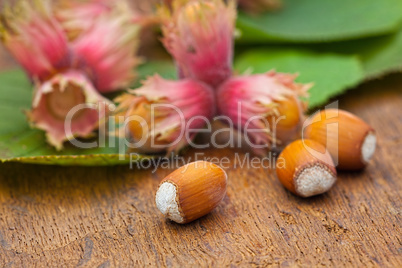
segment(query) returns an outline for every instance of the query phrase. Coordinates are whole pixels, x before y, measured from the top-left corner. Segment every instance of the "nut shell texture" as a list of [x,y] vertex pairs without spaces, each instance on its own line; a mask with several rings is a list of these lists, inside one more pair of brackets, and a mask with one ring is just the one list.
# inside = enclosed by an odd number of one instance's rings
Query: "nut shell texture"
[[279,180],[288,190],[297,195],[303,197],[309,197],[315,195],[321,194],[327,191],[333,186],[336,181],[336,171],[330,155],[321,144],[311,140],[297,140],[287,146],[278,157],[276,172]]
[[374,154],[376,145],[376,136],[373,128],[356,116],[346,111],[335,109],[326,109],[314,115],[309,119],[310,125],[305,128],[304,133],[304,138],[311,139],[318,142],[323,145],[326,146],[338,168],[345,170],[356,170],[364,167]]
[[165,216],[174,221],[180,223],[187,223],[199,218],[207,214],[219,204],[226,194],[227,180],[226,172],[220,167],[212,163],[203,161],[197,161],[184,166],[175,171],[162,180],[156,194],[156,203],[158,208]]

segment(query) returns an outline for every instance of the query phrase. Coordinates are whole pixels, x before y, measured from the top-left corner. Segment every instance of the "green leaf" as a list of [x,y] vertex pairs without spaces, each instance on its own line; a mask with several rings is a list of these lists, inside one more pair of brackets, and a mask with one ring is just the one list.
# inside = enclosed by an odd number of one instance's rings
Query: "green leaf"
[[[41,130],[30,129],[23,111],[30,109],[32,94],[32,86],[24,73],[20,70],[14,70],[0,73],[0,162],[6,162],[11,161],[27,163],[61,165],[113,165],[122,164],[130,162],[130,156],[125,154],[119,154],[119,145],[121,141],[114,137],[106,137],[104,145],[99,141],[100,146],[92,149],[79,149],[70,144],[66,144],[66,148],[60,152],[57,151],[46,143],[44,134]],[[133,155],[132,160],[148,159],[150,156]],[[114,142],[115,146],[112,146]]]
[[155,61],[147,62],[147,63],[140,66],[139,67],[137,71],[138,75],[138,79],[135,82],[133,86],[136,87],[140,86],[142,81],[146,79],[147,77],[152,76],[155,74],[159,74],[162,77],[166,79],[170,79],[175,80],[177,79],[177,74],[176,69],[172,60],[161,60],[159,61]]
[[[351,42],[345,44],[344,50],[351,54],[359,55],[364,67],[365,75],[368,78],[377,77],[389,72],[398,71],[402,71],[402,26],[397,33],[390,35]],[[338,44],[337,48],[338,50],[342,49],[342,45]]]
[[322,52],[356,56],[359,58],[363,66],[365,77],[369,79],[383,75],[390,72],[398,71],[402,71],[402,27],[400,27],[399,31],[395,33],[379,37],[374,37],[350,41],[339,42],[324,44],[316,44],[307,46],[311,49]]
[[335,41],[348,40],[391,33],[397,30],[402,20],[402,1],[398,0],[290,0],[284,0],[284,6],[282,10],[274,13],[267,13],[259,16],[247,15],[243,13],[239,14],[237,25],[241,33],[241,37],[239,42],[252,43],[281,42],[296,42],[311,43]]
[[309,104],[310,108],[326,103],[330,98],[342,93],[349,88],[359,83],[363,77],[363,73],[361,65],[357,57],[351,56],[323,53],[317,53],[304,50],[269,48],[271,49],[257,50],[247,52],[238,57],[235,63],[236,70],[243,72],[249,69],[255,73],[262,73],[274,69],[279,72],[295,73],[299,73],[299,77],[295,81],[303,83],[309,83],[313,82],[314,86],[309,91],[310,95]]

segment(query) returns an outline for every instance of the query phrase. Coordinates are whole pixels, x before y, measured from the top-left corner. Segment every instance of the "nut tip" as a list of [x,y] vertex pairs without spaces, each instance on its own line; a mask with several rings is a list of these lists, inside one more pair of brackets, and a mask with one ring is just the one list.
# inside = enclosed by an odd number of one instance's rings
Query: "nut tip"
[[163,182],[160,186],[156,194],[156,199],[155,197],[157,207],[161,212],[163,214],[169,219],[178,223],[183,223],[184,219],[180,212],[179,205],[177,201],[177,195],[176,186],[169,182]]
[[295,185],[296,191],[300,196],[304,197],[308,197],[316,195],[321,194],[327,191],[332,187],[336,180],[336,176],[331,172],[324,166],[318,165],[314,165],[303,170],[297,177],[295,181]]
[[362,159],[364,163],[368,163],[374,154],[376,146],[376,136],[373,132],[369,132],[366,136],[363,142],[361,150],[362,158]]

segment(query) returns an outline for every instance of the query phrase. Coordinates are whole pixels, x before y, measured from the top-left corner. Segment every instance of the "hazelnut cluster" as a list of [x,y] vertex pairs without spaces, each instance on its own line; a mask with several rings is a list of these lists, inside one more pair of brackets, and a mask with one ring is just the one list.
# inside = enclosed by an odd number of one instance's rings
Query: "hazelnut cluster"
[[34,87],[31,110],[27,112],[27,118],[32,128],[43,130],[46,134],[47,142],[58,150],[63,149],[64,142],[75,137],[84,138],[91,137],[98,128],[100,122],[106,117],[112,102],[106,98],[102,94],[116,91],[126,87],[130,84],[134,76],[134,70],[140,61],[136,54],[139,44],[139,34],[142,27],[138,16],[131,11],[126,0],[109,1],[105,0],[90,0],[84,1],[62,0],[56,1],[42,0],[40,1],[7,1],[16,3],[1,10],[0,18],[0,40],[14,57],[34,83]]
[[[280,154],[281,161],[277,161],[276,171],[279,181],[292,193],[301,197],[309,197],[327,192],[335,183],[337,179],[336,167],[341,170],[357,170],[365,167],[373,155],[376,147],[376,137],[373,128],[359,118],[345,111],[334,109],[329,109],[317,113],[308,119],[308,125],[304,130],[304,138],[292,142]],[[178,223],[188,223],[205,215],[215,208],[224,197],[226,192],[227,176],[224,170],[213,163],[198,161],[182,167],[167,176],[159,185],[156,195],[156,203],[159,210],[168,218]]]
[[[305,98],[311,85],[304,85],[293,82],[297,75],[286,74],[269,71],[263,74],[245,75],[233,75],[234,33],[236,14],[236,2],[232,0],[193,0],[185,1],[177,0],[159,9],[159,16],[162,22],[163,44],[175,60],[179,80],[167,80],[156,75],[147,79],[140,88],[132,90],[115,100],[119,105],[116,113],[126,115],[126,137],[130,142],[130,150],[145,153],[157,153],[178,151],[187,145],[195,135],[188,132],[202,128],[214,115],[224,116],[233,122],[233,126],[242,132],[254,146],[252,146],[256,153],[264,156],[274,144],[284,146],[298,136],[306,107]],[[145,120],[141,123],[134,119],[139,116]],[[166,109],[167,105],[176,109]],[[182,115],[178,119],[177,110]]]
[[[293,193],[302,197],[308,197],[326,192],[333,186],[336,180],[336,169],[343,170],[358,170],[365,167],[374,154],[376,146],[376,137],[374,129],[365,122],[356,116],[346,111],[335,109],[326,109],[311,116],[307,121],[307,126],[303,132],[303,139],[295,141],[288,145],[282,152],[279,157],[283,161],[277,161],[276,171],[278,178],[285,187]],[[280,162],[285,163],[283,166]]]

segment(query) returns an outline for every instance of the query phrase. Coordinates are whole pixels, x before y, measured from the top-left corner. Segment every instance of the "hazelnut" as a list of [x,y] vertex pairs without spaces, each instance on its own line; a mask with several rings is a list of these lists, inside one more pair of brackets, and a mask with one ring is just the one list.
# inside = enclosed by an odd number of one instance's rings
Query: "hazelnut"
[[326,147],[334,160],[338,162],[337,169],[348,170],[356,170],[365,167],[374,154],[376,145],[376,137],[374,129],[358,117],[346,111],[335,109],[327,109],[313,115],[309,120],[310,124],[304,129],[304,138],[311,139],[318,142]]
[[277,177],[286,189],[299,196],[304,197],[308,197],[324,193],[328,191],[333,186],[337,179],[336,174],[337,174],[330,154],[324,149],[326,148],[317,142],[310,140],[297,140],[288,145],[279,156],[276,166]]
[[197,161],[181,167],[162,180],[156,194],[156,204],[158,208],[165,216],[171,220],[182,224],[190,222],[199,218],[207,214],[220,204],[226,193],[227,181],[227,174],[222,168],[212,163],[203,161]]

